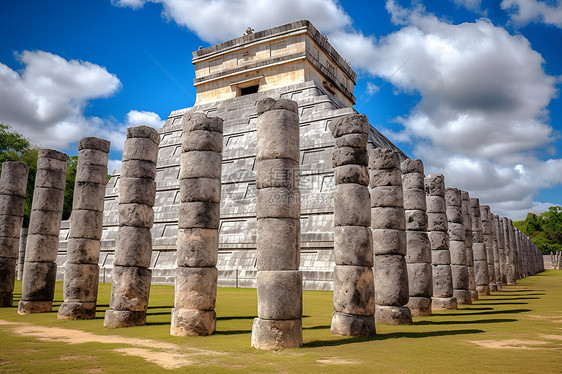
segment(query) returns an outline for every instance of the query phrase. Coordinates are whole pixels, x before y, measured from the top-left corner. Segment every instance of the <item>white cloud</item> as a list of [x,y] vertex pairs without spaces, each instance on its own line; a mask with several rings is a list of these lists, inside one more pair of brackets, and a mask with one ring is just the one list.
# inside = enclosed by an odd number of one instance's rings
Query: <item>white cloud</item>
[[533,0],[503,0],[501,4],[501,8],[507,11],[513,21],[517,24],[524,25],[533,22],[540,22],[562,28],[562,5],[558,0],[554,2],[549,0],[549,2]]
[[109,159],[108,162],[108,173],[111,175],[115,174],[115,171],[121,167],[122,162],[121,160]]
[[373,95],[380,91],[380,87],[375,84],[371,82],[367,82],[367,92],[369,95]]
[[467,9],[479,14],[486,15],[487,11],[482,9],[482,0],[453,0],[456,5],[465,7]]
[[143,125],[153,127],[157,129],[162,127],[164,125],[165,121],[161,119],[159,115],[153,112],[132,110],[127,113],[127,122],[128,126],[139,126]]

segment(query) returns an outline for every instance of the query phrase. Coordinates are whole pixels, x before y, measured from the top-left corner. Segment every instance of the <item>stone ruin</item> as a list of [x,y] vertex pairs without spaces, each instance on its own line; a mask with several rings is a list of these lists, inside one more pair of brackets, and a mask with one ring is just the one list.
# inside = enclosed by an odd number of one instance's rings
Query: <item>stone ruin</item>
[[40,151],[29,230],[21,230],[28,167],[21,163],[4,163],[0,180],[0,295],[1,306],[11,306],[18,253],[25,257],[19,314],[49,312],[52,308],[55,281],[64,269],[64,301],[58,312],[59,319],[86,319],[95,317],[98,282],[112,281],[110,309],[105,312],[104,326],[110,328],[144,325],[151,283],[176,283],[171,335],[209,335],[216,331],[215,303],[217,286],[257,287],[258,308],[252,329],[251,346],[268,350],[302,346],[302,289],[333,289],[332,334],[364,337],[375,334],[375,323],[412,324],[412,316],[430,315],[432,310],[452,309],[545,269],[540,252],[506,217],[500,218],[464,191],[446,187],[444,175],[425,175],[422,161],[409,159],[369,124],[367,117],[353,111],[355,73],[309,22],[302,21],[244,36],[194,53],[197,99],[195,107],[173,112],[161,131],[144,126],[128,128],[121,169],[106,182],[109,141],[89,137],[80,141],[72,219],[61,224],[67,155],[46,148]]

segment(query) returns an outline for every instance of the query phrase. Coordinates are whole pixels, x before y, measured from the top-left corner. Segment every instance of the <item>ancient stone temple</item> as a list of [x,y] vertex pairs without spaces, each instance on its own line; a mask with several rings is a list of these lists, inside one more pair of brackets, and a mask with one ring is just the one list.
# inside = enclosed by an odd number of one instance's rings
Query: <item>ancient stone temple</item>
[[[193,111],[223,119],[224,144],[222,158],[219,246],[217,265],[219,286],[251,287],[256,285],[256,195],[256,125],[258,114],[256,103],[263,98],[289,99],[297,102],[300,127],[300,152],[299,156],[301,204],[300,268],[305,289],[331,289],[335,261],[333,248],[334,172],[331,159],[335,141],[328,126],[334,119],[354,113],[355,98],[353,94],[357,74],[308,20],[293,23],[245,35],[229,41],[195,51],[193,55],[197,96],[193,107],[173,111],[160,131],[160,144],[156,175],[156,201],[154,207],[153,248],[150,266],[153,283],[173,283],[176,257],[176,241],[180,200],[179,182],[182,126],[182,116]],[[111,282],[118,227],[118,186],[122,176],[118,169],[107,184],[100,261],[100,281]],[[407,157],[373,127],[369,126],[368,148],[382,147],[397,150],[402,160]],[[58,264],[58,278],[62,280],[69,230],[69,222],[63,222],[60,237]]]

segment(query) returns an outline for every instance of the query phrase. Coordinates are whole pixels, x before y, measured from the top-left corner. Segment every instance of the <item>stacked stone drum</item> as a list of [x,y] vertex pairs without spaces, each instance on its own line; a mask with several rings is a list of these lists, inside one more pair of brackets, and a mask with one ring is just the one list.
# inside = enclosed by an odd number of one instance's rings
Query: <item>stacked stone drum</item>
[[492,228],[492,224],[490,207],[486,205],[482,205],[480,206],[482,225],[483,238],[486,248],[487,263],[488,275],[488,281],[490,292],[494,292],[498,290],[497,289],[495,278],[494,263],[494,255],[493,251],[494,245],[494,240]]
[[470,198],[472,222],[473,249],[476,289],[479,295],[490,295],[488,277],[488,271],[487,254],[482,227],[482,223],[480,206],[478,198]]
[[470,197],[468,192],[461,190],[462,200],[462,204],[463,222],[465,230],[465,243],[467,255],[467,264],[469,276],[469,290],[471,297],[471,301],[478,300],[478,293],[476,290],[474,267],[473,249],[472,246],[472,218],[470,204]]

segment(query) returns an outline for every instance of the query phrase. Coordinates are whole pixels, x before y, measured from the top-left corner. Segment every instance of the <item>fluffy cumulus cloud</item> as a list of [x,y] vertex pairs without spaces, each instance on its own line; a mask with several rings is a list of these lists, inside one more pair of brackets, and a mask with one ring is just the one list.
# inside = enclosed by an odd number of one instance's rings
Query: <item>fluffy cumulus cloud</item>
[[540,22],[562,28],[562,5],[558,0],[554,1],[522,0],[503,0],[501,3],[501,8],[507,11],[513,21],[517,24],[526,24],[530,22]]
[[64,150],[70,144],[86,136],[100,136],[112,141],[112,148],[120,150],[124,141],[126,127],[141,124],[158,127],[164,124],[156,113],[132,110],[123,124],[114,121],[85,115],[84,111],[90,99],[109,97],[117,92],[121,86],[119,79],[103,67],[86,61],[68,60],[51,53],[40,51],[25,51],[17,56],[24,67],[19,73],[0,62],[0,121],[11,126],[34,142],[42,146]]

